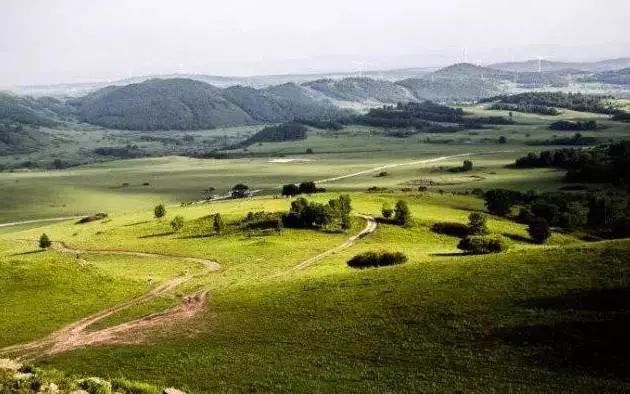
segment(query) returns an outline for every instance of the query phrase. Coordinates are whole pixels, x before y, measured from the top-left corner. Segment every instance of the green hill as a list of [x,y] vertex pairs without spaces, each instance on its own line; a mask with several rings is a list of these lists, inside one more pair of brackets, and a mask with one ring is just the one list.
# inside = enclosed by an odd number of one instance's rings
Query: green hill
[[0,124],[25,124],[50,127],[56,125],[59,120],[56,113],[51,108],[61,111],[62,108],[67,109],[59,100],[43,97],[45,98],[35,99],[28,97],[22,97],[4,93],[0,93]]
[[80,120],[110,128],[142,130],[194,129],[206,129],[250,124],[254,122],[245,111],[223,97],[220,89],[205,83],[186,79],[173,79],[165,80],[153,79],[141,83],[118,87],[109,87],[98,91],[78,100]]
[[393,82],[368,78],[346,78],[338,80],[325,79],[309,82],[302,85],[311,88],[335,100],[360,102],[371,101],[375,101],[383,103],[407,102],[416,99],[403,87]]

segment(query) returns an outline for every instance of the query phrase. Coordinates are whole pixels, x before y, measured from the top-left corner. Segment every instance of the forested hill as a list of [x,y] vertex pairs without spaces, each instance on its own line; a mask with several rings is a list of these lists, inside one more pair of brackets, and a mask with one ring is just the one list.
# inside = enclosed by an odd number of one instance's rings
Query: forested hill
[[336,115],[338,111],[331,103],[308,95],[303,88],[293,84],[274,88],[258,89],[238,86],[225,89],[221,89],[203,82],[186,79],[155,79],[140,83],[119,87],[107,87],[73,102],[77,105],[80,120],[110,128],[141,130],[186,130],[236,126],[268,122],[279,122],[301,118],[305,119]]

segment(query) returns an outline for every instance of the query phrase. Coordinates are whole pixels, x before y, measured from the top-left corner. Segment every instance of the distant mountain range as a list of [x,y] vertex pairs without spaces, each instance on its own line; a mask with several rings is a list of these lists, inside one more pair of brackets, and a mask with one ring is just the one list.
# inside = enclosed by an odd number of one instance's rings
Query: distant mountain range
[[85,122],[110,128],[141,130],[188,130],[259,124],[278,123],[293,120],[330,119],[346,115],[348,107],[353,108],[357,104],[371,106],[401,102],[430,100],[440,102],[474,101],[493,96],[526,90],[556,90],[569,89],[573,83],[606,85],[623,92],[630,91],[630,68],[623,68],[630,59],[615,59],[591,63],[565,63],[541,61],[542,72],[531,70],[539,61],[507,63],[482,66],[465,63],[456,64],[436,70],[412,69],[365,73],[371,77],[340,74],[323,78],[313,78],[321,76],[280,76],[240,78],[205,76],[191,76],[187,78],[138,78],[95,89],[95,85],[75,89],[92,90],[87,94],[65,99],[0,94],[0,124],[18,124],[50,127],[68,120]]

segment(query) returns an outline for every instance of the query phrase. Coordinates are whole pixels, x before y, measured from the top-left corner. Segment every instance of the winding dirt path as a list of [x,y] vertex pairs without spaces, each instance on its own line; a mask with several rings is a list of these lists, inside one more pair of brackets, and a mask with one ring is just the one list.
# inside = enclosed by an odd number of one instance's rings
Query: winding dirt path
[[347,239],[345,242],[338,246],[331,249],[327,250],[300,263],[299,264],[288,269],[268,276],[267,278],[274,278],[288,274],[296,271],[303,270],[315,264],[325,258],[348,248],[354,244],[358,240],[374,232],[377,227],[377,223],[374,217],[357,213],[356,215],[366,220],[366,225],[361,232]]
[[[0,355],[18,353],[24,358],[50,356],[88,346],[137,343],[143,340],[142,332],[147,329],[190,319],[202,312],[207,305],[209,289],[204,289],[184,297],[181,304],[173,308],[113,326],[94,331],[88,331],[89,327],[98,322],[121,311],[156,298],[171,291],[193,277],[189,275],[183,275],[166,281],[145,294],[88,316],[66,326],[42,339],[23,344],[14,345],[0,349]],[[77,254],[107,254],[154,258],[176,258],[202,264],[210,272],[218,271],[221,267],[217,262],[203,259],[164,254],[119,250],[100,249],[94,250],[72,248],[61,242],[53,242],[53,249],[62,253]],[[376,220],[371,216],[356,214],[366,220],[366,225],[362,231],[348,239],[342,244],[310,258],[287,270],[271,275],[268,279],[288,274],[292,272],[305,269],[320,261],[326,257],[350,247],[358,240],[375,231],[377,226]]]
[[[20,353],[24,358],[30,355],[47,356],[69,351],[81,347],[90,345],[124,343],[135,343],[134,336],[129,334],[137,333],[144,329],[170,322],[174,322],[189,318],[202,311],[207,303],[208,291],[204,290],[183,297],[183,303],[176,307],[138,319],[96,331],[86,331],[90,326],[106,318],[131,307],[147,302],[171,291],[191,279],[192,275],[184,275],[167,280],[146,293],[142,295],[101,311],[92,314],[66,326],[42,339],[23,344],[14,345],[0,349],[0,354]],[[53,249],[61,253],[80,254],[109,254],[156,258],[176,258],[201,264],[210,272],[218,271],[222,267],[216,262],[210,260],[162,254],[115,250],[89,250],[70,248],[62,242],[54,242]]]

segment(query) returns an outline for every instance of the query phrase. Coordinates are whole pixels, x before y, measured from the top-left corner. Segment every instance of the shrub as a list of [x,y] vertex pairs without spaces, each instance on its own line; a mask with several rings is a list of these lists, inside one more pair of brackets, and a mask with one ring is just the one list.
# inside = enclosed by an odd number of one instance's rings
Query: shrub
[[184,223],[185,223],[184,219],[182,216],[178,215],[172,220],[170,224],[174,232],[178,232],[184,227]]
[[52,243],[52,242],[49,238],[45,232],[44,234],[42,234],[39,240],[39,247],[43,249],[47,249],[51,247]]
[[165,216],[166,212],[166,209],[164,205],[162,204],[158,205],[154,208],[154,216],[159,219]]
[[282,220],[282,214],[278,213],[273,213],[261,211],[259,212],[249,212],[245,218],[241,223],[242,227],[252,230],[265,230],[272,229],[277,231],[281,231],[283,227]]
[[298,195],[300,192],[298,185],[294,184],[287,184],[282,187],[282,192],[281,192],[283,196],[289,196],[289,197]]
[[483,236],[468,236],[461,240],[457,246],[461,250],[462,250],[468,254],[479,254],[500,253],[508,250],[509,246],[503,239]]
[[469,235],[469,227],[465,224],[454,222],[440,222],[435,224],[431,227],[432,231],[439,234],[443,234],[451,236],[463,238]]
[[247,196],[249,192],[249,186],[245,185],[246,184],[239,183],[232,188],[232,190],[231,194],[232,198],[243,198]]
[[355,268],[380,267],[385,266],[401,264],[408,260],[407,256],[399,252],[367,252],[355,256],[347,262],[348,266]]
[[462,168],[463,171],[466,172],[471,171],[473,168],[473,162],[469,160],[464,160]]
[[213,231],[217,234],[221,234],[224,230],[225,226],[221,216],[218,212],[214,215],[213,222]]
[[484,235],[488,233],[487,224],[487,217],[482,214],[474,212],[469,215],[468,233],[471,235]]
[[402,225],[408,225],[411,221],[411,213],[405,200],[399,200],[396,204],[394,211],[394,220],[397,224]]
[[112,393],[112,387],[109,382],[99,378],[95,377],[90,377],[77,381],[78,386],[82,389],[92,394],[108,394]]
[[395,210],[388,205],[384,205],[382,208],[381,212],[383,217],[386,219],[390,219],[393,215]]
[[98,213],[93,215],[87,216],[81,219],[76,223],[78,224],[83,224],[100,220],[107,218],[109,216],[105,213]]
[[123,378],[112,379],[112,388],[118,392],[129,394],[160,394],[163,392],[156,387],[146,383],[139,382],[133,381]]
[[548,222],[543,218],[535,218],[530,222],[527,230],[530,236],[534,242],[538,244],[544,244],[551,235],[551,233]]

